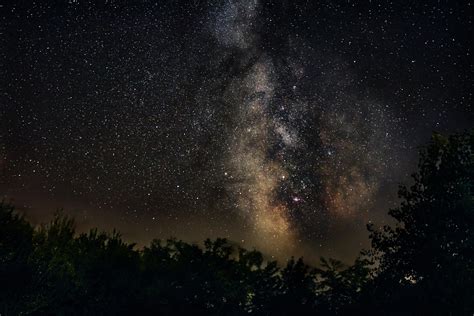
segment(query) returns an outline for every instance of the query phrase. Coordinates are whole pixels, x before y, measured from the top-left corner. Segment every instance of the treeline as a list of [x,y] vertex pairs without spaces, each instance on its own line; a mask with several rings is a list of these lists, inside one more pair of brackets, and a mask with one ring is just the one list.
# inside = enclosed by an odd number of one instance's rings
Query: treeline
[[225,239],[206,240],[203,247],[177,240],[153,241],[149,246],[139,250],[123,240],[118,233],[109,234],[92,230],[86,234],[76,235],[73,220],[59,215],[49,224],[35,228],[6,203],[0,203],[0,315],[285,315],[471,315],[474,311],[474,195],[474,133],[450,136],[449,138],[434,134],[432,141],[421,152],[418,172],[413,175],[413,186],[400,188],[401,206],[388,212],[399,223],[394,227],[377,228],[368,225],[373,248],[362,252],[353,265],[347,266],[336,260],[322,258],[318,268],[312,268],[300,260],[291,259],[283,267],[272,261],[265,261],[261,253],[231,246]]

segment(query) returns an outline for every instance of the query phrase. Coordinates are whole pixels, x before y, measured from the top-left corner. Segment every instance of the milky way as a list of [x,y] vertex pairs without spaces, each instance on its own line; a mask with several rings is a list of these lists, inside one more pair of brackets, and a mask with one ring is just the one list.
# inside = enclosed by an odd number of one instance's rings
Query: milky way
[[251,0],[224,0],[220,1],[180,1],[165,3],[116,1],[112,2],[16,5],[7,7],[2,23],[6,40],[1,52],[2,64],[0,187],[3,196],[14,201],[35,223],[47,221],[58,207],[76,218],[80,231],[96,226],[106,229],[118,228],[126,238],[144,244],[155,238],[177,237],[196,242],[208,237],[226,237],[244,247],[255,247],[282,260],[292,255],[303,255],[311,260],[325,254],[349,260],[367,243],[366,222],[384,223],[388,209],[396,204],[396,185],[407,180],[415,165],[417,147],[428,141],[431,131],[454,132],[472,126],[470,56],[471,19],[467,5],[451,6],[442,3],[386,4],[280,3]]
[[256,46],[255,32],[254,28],[258,3],[254,1],[228,1],[218,15],[215,28],[217,38],[222,45],[229,47],[236,47],[241,50],[243,60],[248,61],[240,75],[233,79],[225,91],[225,97],[230,106],[237,107],[236,114],[233,124],[232,132],[228,141],[230,150],[228,159],[229,171],[224,174],[229,178],[228,189],[237,201],[236,206],[255,231],[266,248],[271,247],[277,250],[290,246],[291,242],[292,229],[287,206],[278,200],[277,194],[280,183],[288,175],[281,161],[268,156],[268,152],[273,144],[272,140],[273,134],[276,130],[284,131],[285,127],[277,122],[274,117],[272,108],[275,96],[274,67],[270,58],[261,53]]
[[[259,49],[258,38],[255,28],[259,3],[255,1],[227,1],[217,15],[213,31],[220,44],[228,48],[237,48],[241,52],[242,70],[228,86],[224,97],[232,107],[237,107],[235,120],[230,138],[229,171],[224,173],[229,179],[228,189],[238,200],[236,205],[259,237],[257,244],[265,249],[288,252],[294,246],[301,223],[293,212],[303,212],[303,221],[310,222],[311,229],[322,231],[315,219],[323,213],[327,216],[357,216],[371,207],[371,202],[378,190],[381,178],[386,176],[387,166],[391,160],[388,154],[388,144],[393,143],[391,126],[387,120],[390,110],[370,100],[358,100],[344,89],[344,84],[349,80],[334,72],[334,82],[326,82],[329,90],[339,94],[337,99],[324,102],[317,101],[320,86],[314,90],[315,95],[302,97],[297,94],[298,78],[304,76],[305,68],[293,60],[294,56],[289,56],[290,69],[286,70],[294,81],[280,79],[272,59]],[[323,154],[311,159],[298,159],[298,152],[307,152],[308,142],[317,142]],[[301,139],[299,135],[305,125],[316,130],[312,139]],[[313,111],[318,121],[306,121],[304,117],[306,111]],[[279,89],[291,91],[285,97],[276,94]],[[314,175],[304,180],[303,173]],[[299,204],[310,204],[305,207]]]

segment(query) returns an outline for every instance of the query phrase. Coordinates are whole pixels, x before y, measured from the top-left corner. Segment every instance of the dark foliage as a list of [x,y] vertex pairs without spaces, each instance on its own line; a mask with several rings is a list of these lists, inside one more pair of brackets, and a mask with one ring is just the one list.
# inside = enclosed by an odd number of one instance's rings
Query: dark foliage
[[446,137],[437,134],[434,135],[430,144],[421,151],[418,172],[413,174],[414,184],[409,188],[402,186],[398,192],[402,202],[400,207],[390,210],[389,214],[398,222],[396,228],[385,226],[381,232],[369,225],[372,248],[371,254],[379,263],[372,289],[372,294],[381,309],[413,314],[436,314],[469,315],[474,311],[474,223],[474,133]]
[[369,225],[373,249],[363,252],[353,265],[347,266],[336,260],[322,258],[319,268],[311,268],[300,259],[291,259],[281,268],[275,261],[265,262],[261,253],[231,246],[225,239],[206,240],[203,247],[172,239],[166,241],[154,240],[149,246],[139,250],[132,244],[124,242],[118,233],[107,234],[93,230],[86,234],[76,235],[73,221],[59,214],[47,225],[35,229],[8,204],[0,202],[0,315],[198,315],[355,315],[359,314],[408,315],[412,314],[469,315],[474,311],[472,292],[474,288],[474,242],[473,238],[474,210],[473,187],[474,165],[473,157],[474,141],[473,133],[446,138],[435,134],[431,143],[422,151],[418,173],[414,174],[414,184],[409,188],[401,187],[400,196],[403,201],[400,207],[389,212],[399,224],[378,230]]

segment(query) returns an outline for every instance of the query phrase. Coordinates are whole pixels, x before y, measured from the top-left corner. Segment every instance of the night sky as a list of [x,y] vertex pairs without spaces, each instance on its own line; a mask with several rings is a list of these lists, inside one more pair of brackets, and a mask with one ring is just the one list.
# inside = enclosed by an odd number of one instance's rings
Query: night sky
[[121,230],[125,239],[144,245],[153,238],[175,237],[196,243],[208,237],[225,237],[246,248],[256,247],[267,255],[282,259],[294,255],[313,260],[323,254],[349,261],[367,244],[366,224],[370,221],[381,224],[388,222],[387,210],[397,204],[397,185],[409,182],[409,176],[416,168],[418,147],[428,141],[432,132],[454,133],[474,126],[472,104],[472,7],[470,1],[343,1],[275,1],[249,0],[195,1],[26,1],[22,4],[0,6],[1,27],[0,142],[0,195],[12,202],[35,223],[45,223],[59,207],[76,218],[79,232],[94,227]]

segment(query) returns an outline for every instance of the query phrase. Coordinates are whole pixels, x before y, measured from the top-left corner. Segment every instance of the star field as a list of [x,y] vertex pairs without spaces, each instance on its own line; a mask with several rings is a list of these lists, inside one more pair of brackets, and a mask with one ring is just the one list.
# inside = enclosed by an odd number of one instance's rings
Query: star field
[[4,198],[11,199],[33,220],[44,223],[58,207],[75,216],[80,229],[117,227],[129,239],[141,243],[171,235],[193,241],[219,236],[282,258],[300,254],[311,259],[327,254],[347,260],[367,244],[366,222],[385,222],[387,209],[396,204],[396,188],[415,169],[417,147],[426,142],[432,132],[456,132],[472,126],[471,3],[419,2],[406,5],[396,3],[320,2],[271,2],[252,0],[225,0],[196,2],[102,1],[97,3],[77,1],[4,5],[2,16],[2,58],[0,149],[0,189]]

